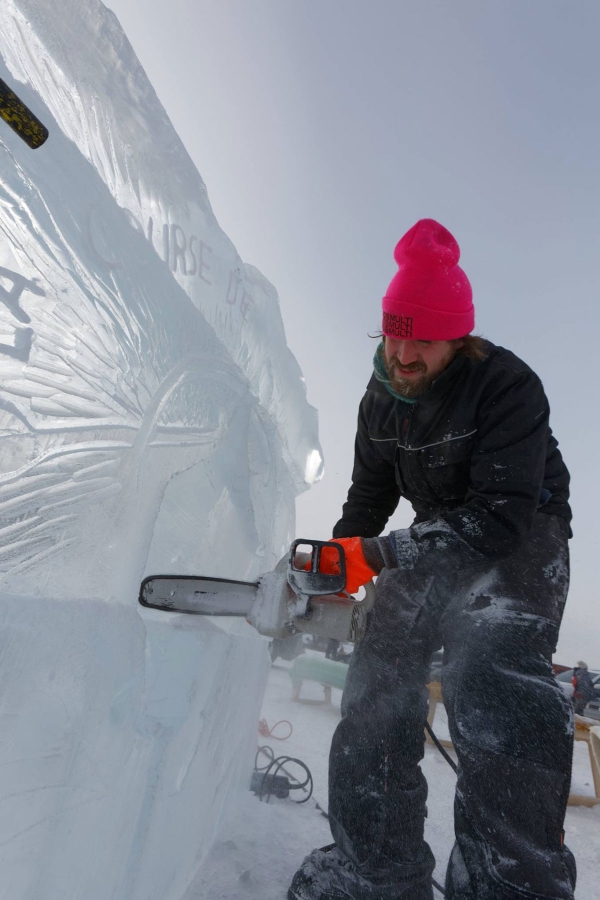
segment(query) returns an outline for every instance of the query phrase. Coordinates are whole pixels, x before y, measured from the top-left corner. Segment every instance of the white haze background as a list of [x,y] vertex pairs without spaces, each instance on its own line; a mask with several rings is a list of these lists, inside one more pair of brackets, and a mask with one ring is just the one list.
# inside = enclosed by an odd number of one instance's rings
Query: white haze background
[[[542,378],[551,402],[553,428],[572,475],[574,523],[572,587],[556,659],[569,665],[581,657],[600,668],[598,465],[600,432],[598,402],[600,111],[598,106],[600,6],[593,0],[567,4],[550,0],[492,2],[425,0],[305,0],[252,0],[251,4],[229,0],[109,0],[185,145],[208,184],[215,213],[244,259],[252,260],[278,288],[289,343],[306,377],[309,401],[318,407],[326,478],[297,502],[299,536],[326,538],[339,515],[350,480],[356,411],[369,376],[374,342],[366,337],[380,326],[380,298],[395,270],[392,254],[396,241],[419,217],[434,216],[452,230],[462,247],[462,262],[474,286],[478,331],[524,358]],[[402,502],[392,524],[407,525],[411,509]]]

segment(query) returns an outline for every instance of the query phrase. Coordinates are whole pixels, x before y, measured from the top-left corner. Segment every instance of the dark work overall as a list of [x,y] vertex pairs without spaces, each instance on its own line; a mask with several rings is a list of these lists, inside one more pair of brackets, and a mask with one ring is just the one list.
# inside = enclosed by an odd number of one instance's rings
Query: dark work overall
[[567,523],[558,516],[537,513],[531,533],[514,554],[482,568],[471,559],[439,561],[434,572],[424,556],[411,570],[384,569],[377,582],[377,599],[365,636],[355,649],[342,701],[342,718],[333,739],[330,761],[330,816],[333,839],[375,890],[372,900],[431,900],[433,856],[423,837],[427,786],[419,766],[424,752],[428,669],[432,652],[444,646],[442,690],[459,767],[455,804],[456,841],[449,863],[446,884],[447,900],[573,900],[575,860],[563,843],[562,825],[569,793],[573,734],[572,706],[553,676],[551,664],[568,587]]

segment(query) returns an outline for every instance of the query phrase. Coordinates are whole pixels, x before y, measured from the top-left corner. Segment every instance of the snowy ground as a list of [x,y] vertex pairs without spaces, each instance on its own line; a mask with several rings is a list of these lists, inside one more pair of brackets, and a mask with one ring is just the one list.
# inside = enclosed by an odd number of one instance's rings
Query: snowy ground
[[[311,849],[332,842],[328,823],[313,801],[297,806],[286,800],[261,802],[250,791],[241,803],[239,818],[227,830],[227,837],[217,841],[198,880],[190,888],[184,900],[285,900],[287,888],[298,865]],[[331,705],[291,702],[290,663],[277,660],[272,667],[261,713],[271,728],[282,718],[292,722],[293,734],[284,742],[258,736],[258,745],[270,745],[277,756],[284,754],[302,759],[311,770],[315,782],[314,798],[323,809],[327,809],[327,759],[331,737],[339,719],[341,692],[333,688]],[[426,836],[438,860],[435,879],[443,884],[446,863],[453,840],[452,807],[455,775],[435,748],[427,745],[422,766],[430,787]],[[598,896],[597,878],[600,871],[600,806],[593,809],[569,807],[566,824],[566,838],[577,859],[579,873],[576,900],[594,900]],[[576,742],[572,790],[576,793],[594,795],[587,744]],[[448,737],[444,708],[438,705],[434,727],[439,738]],[[324,695],[321,686],[304,683],[301,698],[318,701]],[[284,735],[289,729],[283,724],[274,733]]]

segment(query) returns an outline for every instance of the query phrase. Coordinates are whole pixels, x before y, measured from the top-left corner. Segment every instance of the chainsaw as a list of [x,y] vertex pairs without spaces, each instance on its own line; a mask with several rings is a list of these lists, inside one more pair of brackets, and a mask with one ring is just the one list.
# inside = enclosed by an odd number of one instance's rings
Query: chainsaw
[[[274,638],[284,638],[304,633],[345,642],[357,642],[364,634],[368,613],[374,604],[375,590],[372,581],[365,585],[365,598],[357,601],[346,590],[346,567],[343,547],[334,541],[327,542],[299,539],[292,543],[289,554],[280,561],[274,570],[261,576],[257,583],[210,577],[165,575],[156,575],[145,578],[140,587],[139,601],[142,606],[163,611],[212,616],[242,616],[262,634]],[[322,549],[329,546],[337,552],[339,572],[335,575],[320,571]],[[299,548],[310,548],[310,553],[302,552]]]

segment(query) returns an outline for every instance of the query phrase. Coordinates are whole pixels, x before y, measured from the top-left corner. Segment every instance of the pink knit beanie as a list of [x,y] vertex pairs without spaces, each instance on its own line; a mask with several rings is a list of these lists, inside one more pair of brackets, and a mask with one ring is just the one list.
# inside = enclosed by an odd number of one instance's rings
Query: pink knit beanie
[[392,280],[382,301],[383,315],[382,331],[385,335],[397,339],[420,340],[454,340],[469,334],[474,326],[474,311],[471,286],[465,273],[458,265],[460,250],[458,243],[449,231],[433,219],[421,219],[398,242],[394,254],[399,270]]

